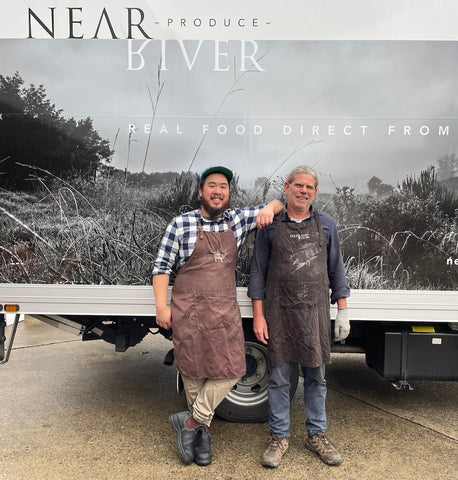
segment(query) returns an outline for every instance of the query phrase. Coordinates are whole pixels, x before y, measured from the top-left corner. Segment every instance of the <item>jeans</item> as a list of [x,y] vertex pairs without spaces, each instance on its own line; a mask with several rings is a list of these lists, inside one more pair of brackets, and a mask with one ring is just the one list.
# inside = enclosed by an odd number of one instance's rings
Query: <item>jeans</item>
[[[290,411],[290,376],[292,368],[295,368],[296,363],[286,362],[281,365],[270,367],[270,379],[268,388],[269,404],[269,426],[270,434],[277,434],[289,439]],[[306,426],[309,436],[326,431],[327,426],[325,404],[327,390],[325,376],[325,365],[315,368],[305,367],[301,366],[304,379],[304,402],[307,415]]]

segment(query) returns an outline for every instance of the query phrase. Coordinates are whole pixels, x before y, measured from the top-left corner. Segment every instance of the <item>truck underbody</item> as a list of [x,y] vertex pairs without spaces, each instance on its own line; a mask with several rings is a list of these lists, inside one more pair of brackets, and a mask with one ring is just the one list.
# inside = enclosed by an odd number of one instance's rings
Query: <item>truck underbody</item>
[[[409,382],[413,380],[458,380],[458,297],[454,292],[424,291],[353,290],[350,299],[351,335],[342,343],[333,343],[331,351],[341,353],[360,353],[365,355],[367,365],[377,371],[380,376],[389,381],[397,388],[412,388]],[[152,288],[147,286],[131,286],[0,284],[0,360],[5,364],[9,359],[20,314],[28,315],[53,326],[73,333],[84,341],[100,339],[114,345],[116,352],[123,352],[139,343],[147,334],[161,334],[170,341],[172,332],[158,328],[155,319],[155,302]],[[238,288],[237,295],[244,326],[247,370],[245,375],[220,405],[217,412],[224,419],[240,422],[263,422],[267,416],[267,388],[269,376],[266,347],[257,341],[252,331],[252,316],[251,303],[244,288]],[[15,312],[15,318],[9,339],[5,338],[5,314]],[[294,395],[299,379],[299,367],[292,374],[290,395]],[[163,362],[169,365],[174,364],[172,347]],[[333,318],[336,312],[330,311]]]

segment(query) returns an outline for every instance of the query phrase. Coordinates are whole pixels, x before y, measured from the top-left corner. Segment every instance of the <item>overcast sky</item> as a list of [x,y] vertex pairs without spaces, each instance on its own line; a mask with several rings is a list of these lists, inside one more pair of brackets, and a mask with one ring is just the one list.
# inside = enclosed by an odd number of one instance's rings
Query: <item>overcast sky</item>
[[[210,165],[223,164],[233,169],[247,184],[259,176],[284,175],[297,164],[312,164],[321,173],[323,188],[331,188],[333,184],[348,185],[364,190],[369,179],[374,175],[394,185],[408,174],[416,174],[445,154],[457,154],[458,104],[458,46],[456,42],[346,41],[277,41],[242,44],[238,41],[217,45],[213,42],[184,42],[185,54],[176,41],[167,41],[163,61],[168,70],[161,72],[159,79],[163,84],[153,125],[145,171],[187,170],[199,148],[191,170],[199,172]],[[144,125],[151,124],[152,109],[148,88],[154,98],[158,91],[158,67],[161,56],[161,43],[154,40],[143,48],[144,69],[129,70],[128,42],[111,40],[0,40],[0,75],[13,75],[17,70],[27,84],[43,84],[50,100],[67,117],[81,118],[92,117],[95,129],[116,149],[112,165],[134,171],[142,171],[148,138]],[[257,46],[255,71],[239,72],[243,49],[248,57]],[[131,136],[131,151],[128,159],[129,124],[136,124],[136,133]],[[139,54],[131,57],[133,68],[139,67]],[[213,124],[204,139],[204,129],[216,114]],[[135,51],[143,44],[137,40],[132,46]],[[215,71],[215,57],[222,71]],[[193,63],[190,71],[185,61]]]

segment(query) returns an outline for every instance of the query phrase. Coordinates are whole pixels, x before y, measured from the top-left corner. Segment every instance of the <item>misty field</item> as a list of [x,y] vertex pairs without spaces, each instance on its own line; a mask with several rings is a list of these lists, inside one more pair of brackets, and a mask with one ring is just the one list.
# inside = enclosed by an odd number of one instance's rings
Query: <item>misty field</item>
[[[167,224],[176,214],[198,207],[197,185],[198,175],[190,173],[174,174],[171,179],[154,185],[138,183],[119,172],[113,173],[108,171],[91,182],[77,177],[64,181],[52,176],[33,176],[36,188],[27,192],[0,191],[0,282],[35,283],[119,284],[146,285],[151,283],[152,266],[161,237]],[[332,214],[338,225],[349,283],[352,288],[385,289],[456,289],[458,278],[456,265],[448,265],[447,259],[458,259],[458,203],[453,193],[440,187],[433,168],[416,177],[402,180],[397,187],[382,193],[358,194],[348,187],[337,187],[335,193],[316,197],[316,206]],[[270,185],[257,195],[240,188],[235,177],[231,197],[232,207],[263,203],[266,198],[281,198],[281,190]],[[247,284],[250,256],[254,239],[252,234],[242,251],[236,271],[238,285],[243,286]]]

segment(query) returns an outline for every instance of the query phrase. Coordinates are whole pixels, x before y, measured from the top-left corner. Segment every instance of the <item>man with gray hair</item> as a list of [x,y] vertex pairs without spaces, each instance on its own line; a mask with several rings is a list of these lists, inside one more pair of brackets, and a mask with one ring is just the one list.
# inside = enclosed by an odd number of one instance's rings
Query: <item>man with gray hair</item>
[[304,379],[304,401],[307,414],[306,426],[308,433],[305,443],[306,447],[317,454],[323,462],[329,465],[338,465],[342,463],[342,458],[327,436],[325,401],[326,395],[325,364],[330,363],[331,332],[330,303],[337,303],[338,309],[334,330],[334,341],[344,340],[350,332],[346,299],[350,294],[345,274],[337,228],[331,216],[314,208],[312,204],[317,192],[318,180],[316,172],[309,166],[299,166],[291,171],[284,185],[287,203],[285,209],[275,216],[273,223],[258,232],[252,259],[248,295],[253,301],[253,329],[258,340],[267,345],[270,370],[269,393],[269,417],[270,443],[262,458],[262,466],[277,468],[288,448],[290,417],[290,377],[292,369],[299,363]]

